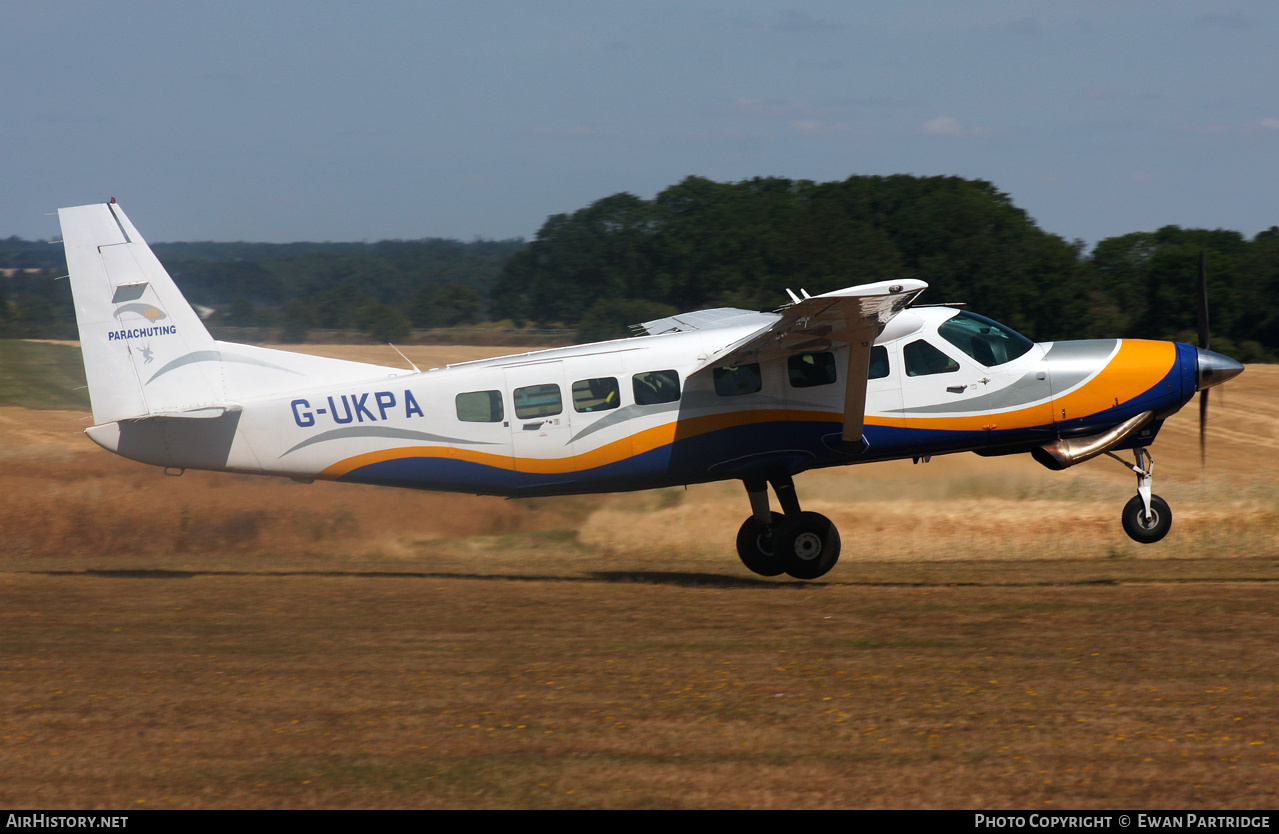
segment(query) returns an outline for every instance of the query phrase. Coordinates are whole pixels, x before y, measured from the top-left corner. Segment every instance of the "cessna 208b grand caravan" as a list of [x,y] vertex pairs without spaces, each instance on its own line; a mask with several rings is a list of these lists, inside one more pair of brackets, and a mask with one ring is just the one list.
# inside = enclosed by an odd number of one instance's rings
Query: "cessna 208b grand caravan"
[[[115,201],[59,210],[95,425],[86,434],[109,452],[170,469],[191,468],[515,497],[633,490],[732,479],[743,481],[752,508],[736,539],[740,559],[754,573],[812,579],[829,572],[840,554],[840,535],[826,517],[800,509],[792,478],[808,469],[967,451],[988,455],[1028,453],[1057,470],[1117,450],[1133,450],[1139,489],[1122,513],[1124,528],[1137,541],[1153,542],[1166,535],[1172,518],[1167,504],[1151,492],[1151,458],[1146,450],[1165,420],[1198,392],[1238,375],[1242,364],[1189,344],[1122,339],[1035,343],[990,319],[951,307],[911,307],[927,284],[917,280],[884,281],[801,298],[774,314],[737,309],[704,310],[643,323],[643,336],[463,363],[424,372],[309,356],[215,340]],[[783,512],[771,510],[767,487],[771,484]]]

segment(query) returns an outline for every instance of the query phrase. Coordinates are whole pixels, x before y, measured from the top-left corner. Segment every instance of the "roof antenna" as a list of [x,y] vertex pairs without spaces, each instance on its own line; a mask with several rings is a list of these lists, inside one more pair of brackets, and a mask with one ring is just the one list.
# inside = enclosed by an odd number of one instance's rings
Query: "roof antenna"
[[417,373],[422,373],[418,367],[401,351],[391,343],[388,341],[388,345],[400,355],[413,369]]

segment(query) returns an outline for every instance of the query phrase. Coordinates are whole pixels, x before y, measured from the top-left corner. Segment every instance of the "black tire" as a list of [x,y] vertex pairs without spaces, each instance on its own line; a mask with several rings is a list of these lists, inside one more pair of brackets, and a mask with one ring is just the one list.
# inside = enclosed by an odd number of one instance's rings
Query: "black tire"
[[837,529],[826,517],[814,512],[802,512],[792,517],[787,517],[785,524],[774,536],[775,550],[786,573],[794,578],[808,580],[823,576],[833,568],[840,554],[841,542]]
[[776,576],[784,572],[783,564],[775,553],[774,542],[785,521],[785,517],[780,513],[772,511],[772,526],[770,531],[764,531],[761,525],[753,515],[747,518],[739,530],[736,542],[739,557],[744,565],[754,573],[763,576]]
[[1166,536],[1171,526],[1172,516],[1169,506],[1165,500],[1156,495],[1151,495],[1151,518],[1144,518],[1144,506],[1140,496],[1135,496],[1128,501],[1123,510],[1122,517],[1123,527],[1128,536],[1139,543],[1147,544],[1157,542]]

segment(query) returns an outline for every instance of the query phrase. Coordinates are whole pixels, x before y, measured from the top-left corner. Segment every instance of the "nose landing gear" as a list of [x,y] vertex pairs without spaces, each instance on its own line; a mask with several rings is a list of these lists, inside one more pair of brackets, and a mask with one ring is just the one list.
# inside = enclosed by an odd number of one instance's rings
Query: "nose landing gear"
[[[1166,536],[1170,529],[1172,521],[1171,511],[1166,501],[1151,492],[1153,460],[1144,447],[1134,448],[1135,465],[1123,464],[1136,473],[1138,482],[1137,494],[1127,502],[1122,513],[1122,524],[1127,535],[1135,541],[1145,544],[1157,542]],[[1106,451],[1107,455],[1123,463],[1116,455]]]
[[826,517],[818,513],[801,511],[790,475],[770,480],[785,514],[770,511],[766,481],[753,479],[744,481],[754,514],[742,524],[737,539],[738,554],[744,565],[754,573],[765,576],[775,576],[783,572],[797,579],[814,579],[826,574],[837,562],[841,547],[838,531]]
[[1165,537],[1171,526],[1171,511],[1166,501],[1157,495],[1152,495],[1150,501],[1150,509],[1146,510],[1141,496],[1133,496],[1125,506],[1122,515],[1122,521],[1125,532],[1135,541],[1142,543],[1153,543]]

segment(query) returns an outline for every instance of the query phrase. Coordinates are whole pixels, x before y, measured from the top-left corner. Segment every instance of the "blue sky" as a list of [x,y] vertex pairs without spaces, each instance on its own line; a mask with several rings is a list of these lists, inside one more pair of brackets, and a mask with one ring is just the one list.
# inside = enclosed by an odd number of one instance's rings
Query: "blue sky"
[[0,158],[4,196],[0,237],[57,238],[56,208],[116,197],[148,240],[365,240],[430,237],[531,238],[546,218],[623,190],[647,197],[691,174],[730,182],[760,175],[835,181],[856,174],[955,175],[992,181],[1049,232],[1088,241],[1169,224],[1257,232],[1279,221],[1279,3],[1118,0],[859,2],[616,2],[487,2],[80,2],[0,0]]

